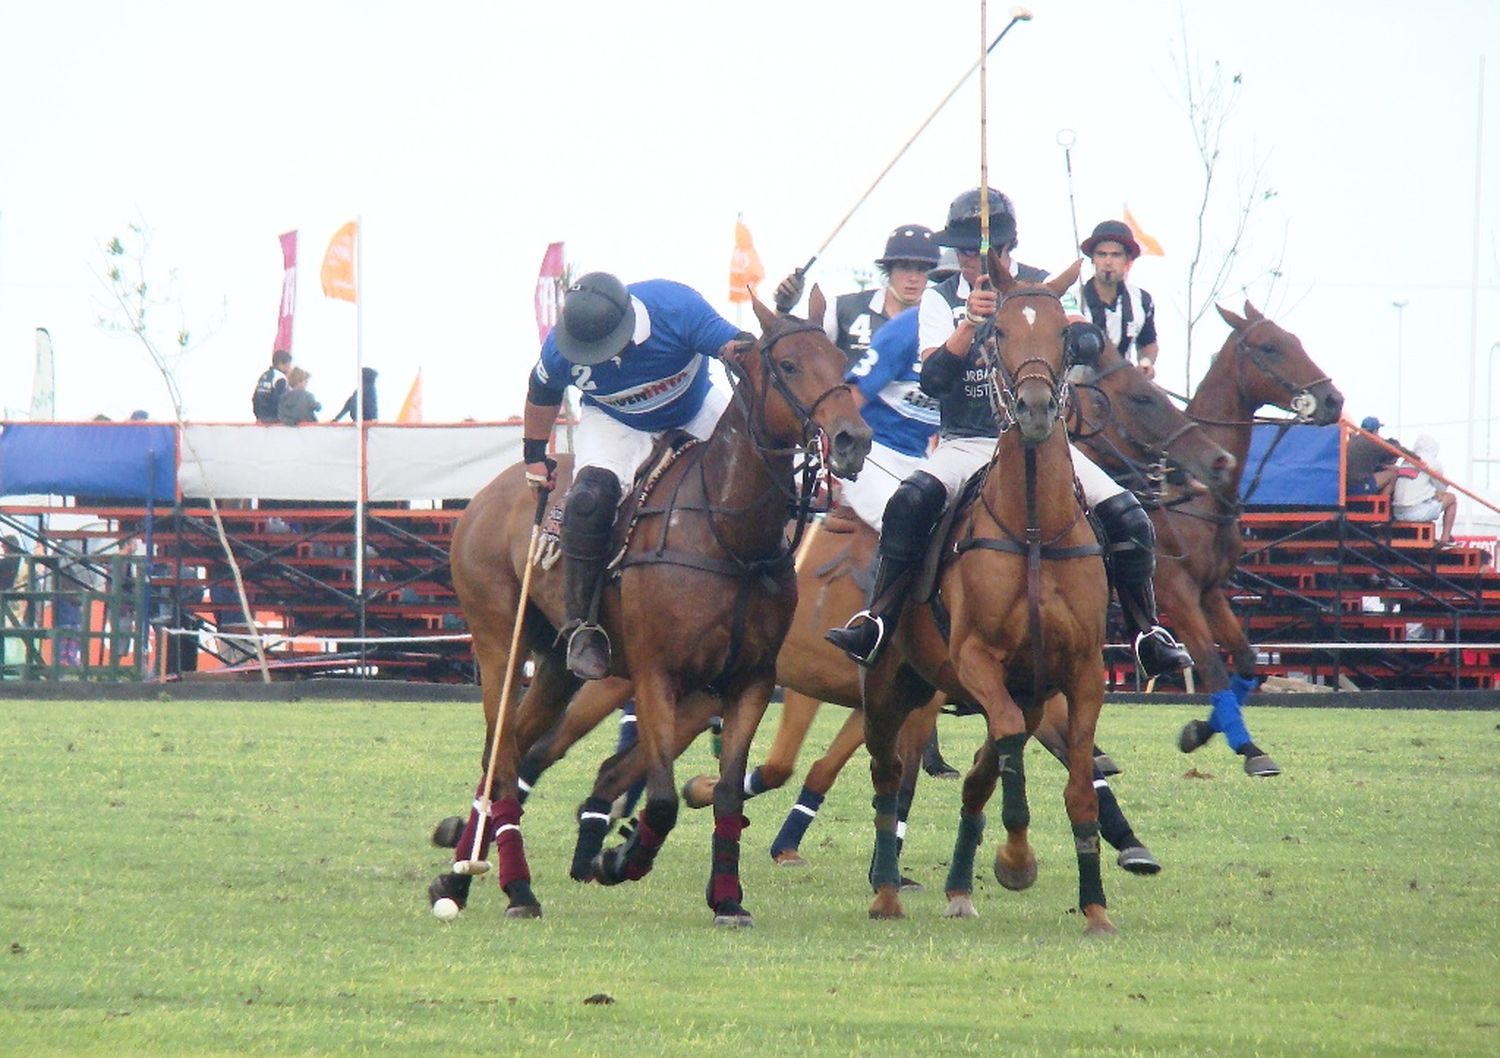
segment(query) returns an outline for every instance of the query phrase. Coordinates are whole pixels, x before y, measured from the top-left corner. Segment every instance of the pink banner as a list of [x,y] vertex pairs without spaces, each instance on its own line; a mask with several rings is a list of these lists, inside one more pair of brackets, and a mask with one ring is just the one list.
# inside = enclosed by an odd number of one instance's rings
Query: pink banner
[[279,236],[284,258],[284,275],[277,330],[272,352],[280,350],[292,352],[293,330],[293,320],[296,296],[296,249],[297,233],[295,230]]
[[562,304],[563,281],[565,272],[564,255],[564,242],[555,242],[548,245],[539,272],[535,295],[535,312],[540,342],[544,342],[558,321]]

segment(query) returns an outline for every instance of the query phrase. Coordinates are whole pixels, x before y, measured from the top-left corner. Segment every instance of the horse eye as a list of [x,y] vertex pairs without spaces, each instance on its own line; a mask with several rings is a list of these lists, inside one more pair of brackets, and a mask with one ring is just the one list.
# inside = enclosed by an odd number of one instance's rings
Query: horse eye
[[794,374],[798,372],[799,368],[796,362],[790,359],[784,359],[779,363],[779,367],[782,372],[786,374]]
[[1278,356],[1281,354],[1281,350],[1276,345],[1266,345],[1260,347],[1261,351],[1267,355]]
[[1130,398],[1133,404],[1142,408],[1151,406],[1154,403],[1152,397],[1146,394],[1135,394]]

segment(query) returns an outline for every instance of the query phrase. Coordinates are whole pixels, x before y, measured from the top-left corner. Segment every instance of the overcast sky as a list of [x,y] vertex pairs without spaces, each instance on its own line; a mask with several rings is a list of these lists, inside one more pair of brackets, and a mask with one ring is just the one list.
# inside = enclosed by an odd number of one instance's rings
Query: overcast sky
[[[979,53],[978,2],[485,4],[53,2],[0,7],[0,405],[29,405],[34,328],[48,327],[57,349],[59,417],[168,411],[161,384],[133,342],[99,329],[101,245],[136,221],[153,232],[147,267],[162,282],[175,271],[174,297],[192,333],[208,336],[177,368],[191,418],[248,420],[250,386],[271,352],[281,283],[280,232],[300,230],[300,279],[294,352],[328,411],[353,389],[355,310],[321,296],[316,274],[329,238],[346,219],[364,217],[364,362],[379,369],[381,407],[391,416],[421,366],[428,420],[517,415],[537,343],[531,296],[545,244],[562,239],[576,269],[681,279],[728,314],[727,271],[735,213],[742,213],[772,280],[807,258]],[[1221,160],[1224,200],[1209,220],[1216,248],[1233,222],[1234,186],[1257,170],[1276,196],[1255,209],[1228,304],[1243,304],[1239,282],[1295,333],[1346,394],[1352,418],[1374,413],[1396,428],[1397,300],[1404,308],[1402,438],[1434,433],[1450,470],[1462,473],[1468,453],[1471,348],[1478,344],[1475,437],[1482,457],[1492,430],[1488,362],[1500,325],[1500,5],[1488,0],[1205,3],[1036,0],[1034,21],[1016,27],[990,58],[990,181],[1016,199],[1023,261],[1059,270],[1075,247],[1059,129],[1074,129],[1074,190],[1081,233],[1127,205],[1168,254],[1139,262],[1134,276],[1158,298],[1162,380],[1183,388],[1184,290],[1203,180],[1182,98],[1181,58],[1242,77]],[[971,79],[820,258],[813,277],[842,293],[901,222],[941,226],[949,199],[979,179],[979,95]],[[1476,339],[1471,343],[1470,302],[1481,54],[1488,50]],[[1228,330],[1213,318],[1194,337],[1195,376]],[[1009,6],[993,3],[990,35],[1007,21]],[[1277,262],[1283,277],[1268,294],[1265,275]]]

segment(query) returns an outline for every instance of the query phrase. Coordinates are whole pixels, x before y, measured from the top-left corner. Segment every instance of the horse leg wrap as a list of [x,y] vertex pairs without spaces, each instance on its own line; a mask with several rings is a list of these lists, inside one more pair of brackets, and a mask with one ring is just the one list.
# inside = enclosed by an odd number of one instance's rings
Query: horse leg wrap
[[762,769],[758,766],[746,775],[743,786],[744,796],[749,799],[766,791],[766,785],[762,773]]
[[523,810],[517,797],[506,797],[495,803],[492,810],[493,814],[495,841],[499,866],[498,879],[500,886],[508,892],[511,882],[522,881],[530,883],[529,867],[526,860],[520,826]]
[[897,821],[896,830],[898,859],[904,847],[904,837],[915,789],[903,787],[898,790],[897,799]]
[[870,869],[870,882],[876,890],[887,885],[900,886],[899,861],[899,845],[897,833],[898,815],[898,795],[893,792],[888,794],[876,794],[871,801],[875,812],[875,846]]
[[523,758],[517,774],[517,780],[518,798],[523,805],[536,784],[539,780],[544,768],[541,754],[533,752]]
[[653,867],[656,854],[675,825],[679,803],[675,799],[670,801],[649,801],[643,811],[637,828],[627,843],[624,860],[624,878],[634,882],[645,876]]
[[[476,788],[474,802],[469,816],[455,847],[454,862],[465,862],[472,858],[478,860],[487,860],[492,842],[493,833],[492,818],[489,826],[481,813],[481,806],[486,793],[484,780],[482,777]],[[476,854],[475,850],[475,841],[476,833],[480,833],[480,845]],[[495,811],[492,804],[491,812]]]
[[1026,793],[1023,749],[1028,736],[1024,733],[1004,736],[994,741],[998,759],[999,776],[1002,793],[1001,821],[1007,832],[1029,827],[1030,816]]
[[982,812],[971,815],[961,812],[958,832],[945,886],[946,893],[973,893],[973,867],[976,850],[982,841],[986,819]]
[[712,858],[711,875],[707,897],[708,906],[716,909],[727,903],[739,904],[744,897],[739,875],[739,859],[742,830],[749,822],[743,815],[736,815],[716,817],[712,842]]
[[593,875],[593,862],[602,849],[610,824],[610,803],[602,798],[590,797],[580,806],[578,832],[572,864],[569,871],[570,877],[577,881],[588,881]]
[[1100,855],[1099,826],[1097,822],[1073,823],[1073,830],[1079,870],[1079,909],[1092,905],[1106,906],[1101,874]]
[[813,792],[804,786],[772,844],[770,852],[773,860],[783,851],[797,849],[808,827],[815,817],[824,800],[824,795]]
[[1236,673],[1230,676],[1229,685],[1238,703],[1242,708],[1249,695],[1259,687],[1261,681],[1256,677],[1252,676],[1246,677]]
[[1240,701],[1232,689],[1226,689],[1214,693],[1211,698],[1212,708],[1209,723],[1214,730],[1223,733],[1232,751],[1239,752],[1251,739],[1243,718]]
[[1094,786],[1098,802],[1099,830],[1105,840],[1117,850],[1136,846],[1141,844],[1119,806],[1117,799],[1107,781],[1096,767],[1094,781]]

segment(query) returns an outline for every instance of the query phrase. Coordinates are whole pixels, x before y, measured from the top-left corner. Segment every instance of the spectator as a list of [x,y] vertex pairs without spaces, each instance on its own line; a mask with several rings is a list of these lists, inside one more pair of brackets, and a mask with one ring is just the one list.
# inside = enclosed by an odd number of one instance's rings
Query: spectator
[[1438,542],[1439,547],[1453,546],[1452,531],[1456,518],[1456,497],[1434,474],[1442,475],[1442,464],[1437,460],[1438,444],[1434,438],[1425,434],[1418,437],[1412,449],[1414,459],[1404,460],[1396,469],[1397,476],[1392,496],[1392,514],[1397,521],[1433,522],[1441,517],[1441,532]]
[[1080,244],[1080,250],[1090,258],[1095,273],[1084,286],[1084,315],[1102,329],[1126,359],[1134,358],[1138,366],[1148,378],[1154,378],[1158,348],[1152,297],[1146,290],[1126,282],[1133,262],[1142,253],[1129,226],[1122,221],[1106,220],[1097,225],[1090,236]]
[[[362,370],[362,381],[363,399],[362,416],[364,421],[372,421],[378,419],[378,414],[375,382],[378,374],[375,369],[365,366]],[[355,418],[357,393],[352,393],[332,421],[336,422],[341,421],[346,415],[352,422]]]
[[1376,416],[1366,416],[1359,425],[1365,433],[1351,435],[1348,443],[1346,458],[1346,491],[1348,495],[1389,495],[1398,475],[1395,466],[1398,456],[1369,435],[1377,435],[1383,425]]
[[294,426],[304,422],[316,422],[316,412],[321,409],[321,405],[306,387],[310,374],[302,368],[292,368],[287,379],[287,388],[280,396],[278,402],[278,419],[282,424]]
[[252,405],[255,421],[262,423],[278,423],[279,403],[288,386],[288,373],[291,369],[292,357],[288,350],[276,350],[272,357],[271,366],[257,380],[252,399]]
[[150,416],[149,412],[143,409],[138,409],[131,412],[127,421],[137,422],[135,421],[150,421]]

